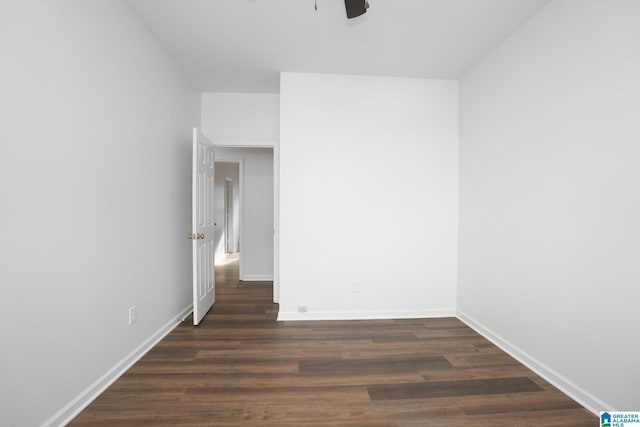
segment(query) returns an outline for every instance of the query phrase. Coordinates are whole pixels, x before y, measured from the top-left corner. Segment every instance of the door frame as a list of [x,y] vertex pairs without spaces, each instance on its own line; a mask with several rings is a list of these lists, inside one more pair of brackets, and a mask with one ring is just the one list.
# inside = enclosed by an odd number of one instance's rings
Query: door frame
[[[273,303],[280,303],[279,268],[279,221],[280,217],[279,204],[279,189],[280,181],[279,158],[279,143],[270,141],[251,143],[226,143],[223,141],[214,144],[216,148],[271,148],[273,151],[273,255]],[[216,162],[235,163],[239,163],[239,249],[240,253],[239,260],[239,268],[240,280],[243,280],[242,255],[242,251],[245,246],[243,235],[244,224],[243,215],[244,208],[243,177],[243,159],[235,157],[216,157]]]
[[[234,215],[233,205],[235,198],[233,195],[233,179],[225,176],[224,195],[224,208],[223,206],[225,240],[224,244],[225,248],[225,254],[232,253],[234,249],[236,249],[233,241],[235,241],[235,234],[233,231],[233,227],[235,223],[233,219]],[[239,209],[239,199],[238,202],[238,214],[240,214]],[[239,197],[239,190],[238,192],[238,199]]]
[[[243,280],[244,278],[242,258],[242,249],[244,245],[243,238],[244,221],[243,218],[244,207],[243,182],[243,159],[241,158],[221,157],[223,158],[216,158],[216,163],[221,163],[238,164],[238,218],[239,222],[238,227],[239,257],[239,280]],[[236,148],[234,147],[230,147],[215,145],[216,148]]]

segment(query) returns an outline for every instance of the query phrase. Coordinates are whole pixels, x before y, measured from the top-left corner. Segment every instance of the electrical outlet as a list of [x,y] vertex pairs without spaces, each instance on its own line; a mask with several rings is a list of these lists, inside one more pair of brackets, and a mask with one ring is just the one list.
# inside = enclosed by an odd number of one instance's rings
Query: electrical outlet
[[129,324],[130,326],[136,323],[137,317],[137,307],[135,306],[131,306],[129,309]]
[[301,313],[306,313],[307,311],[307,306],[298,306],[298,312]]

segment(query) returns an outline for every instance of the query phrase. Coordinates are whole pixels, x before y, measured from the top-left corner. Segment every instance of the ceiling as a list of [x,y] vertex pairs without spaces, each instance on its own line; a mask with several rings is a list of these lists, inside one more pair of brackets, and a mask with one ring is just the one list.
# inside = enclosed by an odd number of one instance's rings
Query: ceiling
[[126,0],[132,9],[165,47],[199,90],[223,92],[279,92],[279,71],[455,79],[542,8],[550,0],[369,0],[371,7],[365,15],[351,20],[346,19],[344,0],[317,0],[318,10],[314,11],[314,0]]

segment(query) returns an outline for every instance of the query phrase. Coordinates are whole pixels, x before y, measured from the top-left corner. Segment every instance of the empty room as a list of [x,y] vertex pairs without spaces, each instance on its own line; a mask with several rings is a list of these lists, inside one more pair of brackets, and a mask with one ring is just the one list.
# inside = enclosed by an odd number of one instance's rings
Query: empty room
[[640,313],[640,4],[637,0],[4,0],[0,2],[0,284],[1,288],[0,417],[1,426],[187,426],[208,425],[327,426],[640,425]]

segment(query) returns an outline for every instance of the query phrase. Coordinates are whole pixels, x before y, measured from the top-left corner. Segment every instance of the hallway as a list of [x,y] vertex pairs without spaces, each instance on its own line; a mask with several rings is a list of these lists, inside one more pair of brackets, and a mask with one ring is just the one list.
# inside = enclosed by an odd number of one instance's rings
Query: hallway
[[227,254],[222,262],[216,261],[215,275],[216,289],[216,302],[211,310],[202,321],[201,326],[205,326],[213,322],[246,320],[259,321],[275,321],[277,317],[277,305],[273,303],[273,285],[271,281],[261,282],[239,282],[239,253]]
[[189,317],[110,387],[69,425],[76,426],[239,426],[243,425],[292,426],[306,425],[329,426],[479,426],[490,425],[593,426],[598,420],[579,405],[455,318],[351,321],[277,322],[277,305],[272,304],[272,282],[239,282],[237,256],[230,256],[227,263],[216,268],[216,303],[198,327],[194,327]]

